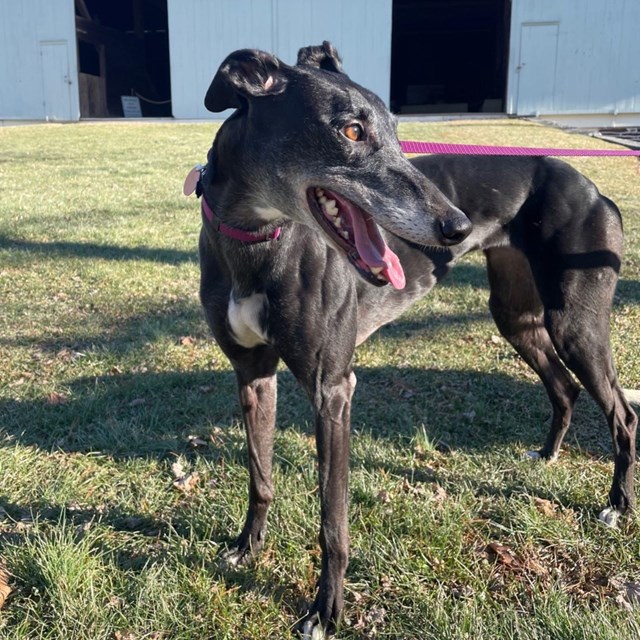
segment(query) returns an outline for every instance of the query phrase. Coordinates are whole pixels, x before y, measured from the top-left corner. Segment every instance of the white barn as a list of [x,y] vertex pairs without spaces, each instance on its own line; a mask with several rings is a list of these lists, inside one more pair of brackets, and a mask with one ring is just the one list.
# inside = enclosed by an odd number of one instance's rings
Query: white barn
[[82,118],[123,116],[123,96],[139,97],[142,115],[195,119],[214,117],[203,106],[203,95],[219,63],[234,49],[252,47],[268,50],[293,64],[299,47],[330,40],[338,47],[350,76],[382,97],[399,114],[484,113],[539,116],[595,125],[640,125],[640,37],[640,4],[639,0],[381,0],[133,0],[118,2],[111,0],[0,0],[0,120],[20,119],[73,121]]

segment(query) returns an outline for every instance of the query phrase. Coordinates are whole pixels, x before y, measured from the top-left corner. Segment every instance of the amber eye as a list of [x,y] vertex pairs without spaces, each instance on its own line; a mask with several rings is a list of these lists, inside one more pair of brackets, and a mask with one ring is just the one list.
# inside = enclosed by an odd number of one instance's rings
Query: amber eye
[[364,131],[361,125],[357,123],[353,123],[344,127],[342,130],[343,135],[348,139],[355,142],[364,140]]

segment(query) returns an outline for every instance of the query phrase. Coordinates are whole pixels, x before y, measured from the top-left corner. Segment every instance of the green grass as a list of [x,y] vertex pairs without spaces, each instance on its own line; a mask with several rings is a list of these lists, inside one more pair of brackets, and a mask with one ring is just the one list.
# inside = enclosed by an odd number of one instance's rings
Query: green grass
[[[314,593],[319,560],[316,473],[311,411],[292,376],[284,370],[279,378],[279,429],[275,451],[276,494],[265,551],[254,567],[222,572],[216,554],[240,529],[246,503],[247,472],[234,378],[222,353],[209,338],[198,303],[198,204],[180,194],[187,169],[205,158],[216,125],[107,123],[0,128],[0,565],[9,570],[11,593],[0,613],[1,639],[133,640],[285,638]],[[523,452],[542,443],[550,410],[541,384],[496,332],[487,310],[488,291],[481,256],[471,256],[427,298],[359,349],[353,426],[350,523],[353,554],[346,579],[347,621],[338,634],[342,639],[632,639],[640,635],[640,615],[624,585],[640,583],[640,522],[634,515],[616,532],[596,522],[611,479],[610,440],[604,420],[588,396],[582,397],[560,461],[550,466],[523,461]],[[612,319],[612,340],[622,386],[640,388],[640,179],[636,160],[595,158],[572,161],[622,208],[627,236],[627,253]],[[401,137],[455,142],[601,147],[601,142],[520,121],[491,121],[401,125]],[[185,494],[173,487],[172,463],[200,474],[195,490]]]

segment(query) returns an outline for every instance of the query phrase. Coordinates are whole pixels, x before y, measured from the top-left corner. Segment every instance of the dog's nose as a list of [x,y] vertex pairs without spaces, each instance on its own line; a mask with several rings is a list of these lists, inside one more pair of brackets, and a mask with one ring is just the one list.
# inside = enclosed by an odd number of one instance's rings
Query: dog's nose
[[473,226],[469,219],[462,213],[459,215],[454,217],[450,217],[440,223],[443,244],[449,246],[457,244],[461,242],[471,233]]

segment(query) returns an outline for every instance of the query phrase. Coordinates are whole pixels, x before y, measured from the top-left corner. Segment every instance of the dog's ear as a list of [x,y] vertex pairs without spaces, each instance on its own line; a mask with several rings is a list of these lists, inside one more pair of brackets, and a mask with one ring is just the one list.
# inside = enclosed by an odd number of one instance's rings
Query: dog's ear
[[310,66],[337,73],[344,73],[340,56],[334,46],[329,41],[324,41],[321,46],[312,46],[301,48],[298,53],[297,65],[301,66]]
[[229,108],[241,108],[246,105],[248,100],[254,98],[281,94],[286,87],[287,80],[282,71],[284,64],[274,55],[258,50],[245,49],[234,52],[225,59],[216,73],[206,94],[204,102],[206,108],[213,112],[220,112]]

